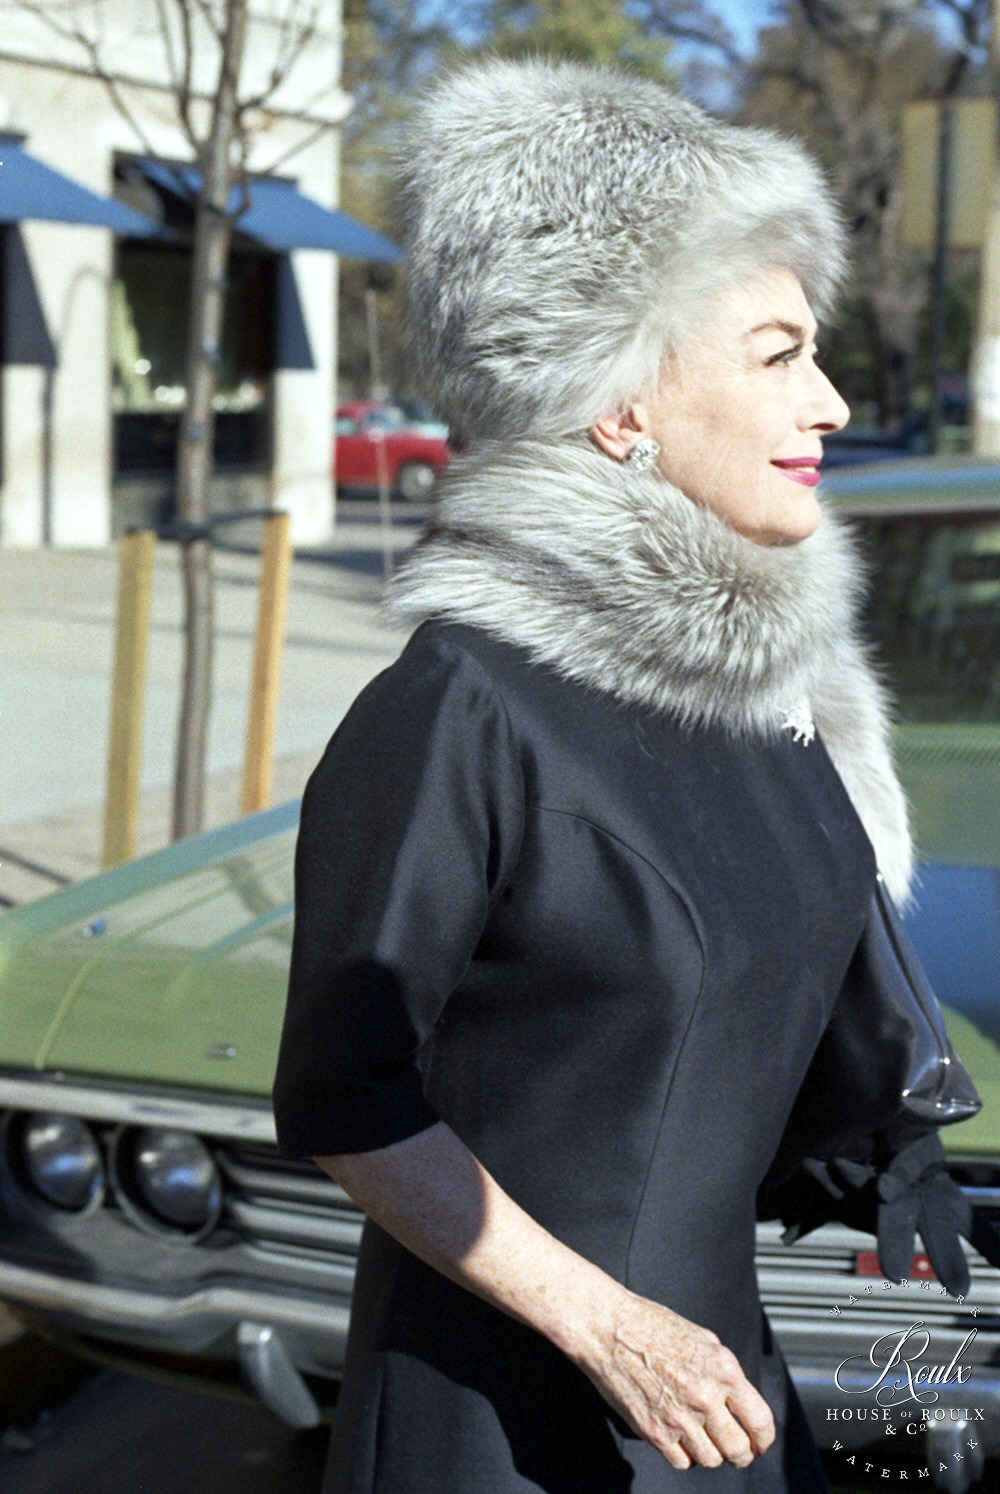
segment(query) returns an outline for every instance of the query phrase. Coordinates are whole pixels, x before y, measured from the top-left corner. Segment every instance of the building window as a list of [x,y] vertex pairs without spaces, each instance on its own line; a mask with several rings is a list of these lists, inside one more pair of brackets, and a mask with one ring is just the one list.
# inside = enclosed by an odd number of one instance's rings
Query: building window
[[[187,316],[192,258],[189,249],[127,240],[119,244],[111,302],[115,474],[168,471],[174,467],[177,434],[185,397]],[[260,470],[270,466],[270,392],[274,361],[276,288],[274,255],[235,249],[230,258],[215,424],[214,456],[217,468]]]

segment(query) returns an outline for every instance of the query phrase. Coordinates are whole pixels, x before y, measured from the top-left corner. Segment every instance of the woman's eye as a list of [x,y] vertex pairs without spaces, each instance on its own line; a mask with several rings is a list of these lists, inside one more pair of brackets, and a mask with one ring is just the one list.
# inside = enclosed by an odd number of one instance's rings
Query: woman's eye
[[801,344],[773,356],[767,360],[768,366],[775,366],[779,365],[786,366],[792,362],[798,355],[801,351]]

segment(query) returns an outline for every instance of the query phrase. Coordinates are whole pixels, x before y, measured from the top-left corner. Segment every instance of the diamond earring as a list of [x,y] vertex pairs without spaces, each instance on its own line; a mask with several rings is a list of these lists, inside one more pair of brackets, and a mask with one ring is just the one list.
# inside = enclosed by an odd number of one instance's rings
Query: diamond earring
[[633,472],[639,473],[648,471],[655,466],[661,450],[660,444],[652,438],[645,437],[633,444],[627,453],[625,459]]

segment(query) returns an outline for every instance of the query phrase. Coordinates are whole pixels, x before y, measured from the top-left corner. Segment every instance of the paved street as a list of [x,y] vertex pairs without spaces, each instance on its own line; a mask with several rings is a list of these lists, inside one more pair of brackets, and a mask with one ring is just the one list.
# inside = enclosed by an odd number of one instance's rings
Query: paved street
[[0,1487],[4,1494],[319,1494],[330,1430],[324,1426],[307,1433],[291,1431],[259,1406],[190,1393],[135,1377],[101,1369],[56,1407],[27,1427],[0,1437]]
[[[261,1407],[197,1394],[101,1369],[55,1407],[26,1428],[16,1428],[0,1438],[0,1489],[5,1494],[319,1494],[330,1432],[325,1426],[306,1433],[291,1431]],[[918,1480],[917,1465],[891,1459],[892,1476],[888,1481],[879,1474],[884,1460],[880,1451],[872,1474],[846,1468],[842,1454],[830,1454],[825,1460],[833,1494],[860,1494],[875,1487],[898,1487],[904,1468],[908,1483]],[[995,1470],[991,1470],[975,1494],[995,1489]],[[486,1494],[490,1491],[469,1489],[469,1494]]]

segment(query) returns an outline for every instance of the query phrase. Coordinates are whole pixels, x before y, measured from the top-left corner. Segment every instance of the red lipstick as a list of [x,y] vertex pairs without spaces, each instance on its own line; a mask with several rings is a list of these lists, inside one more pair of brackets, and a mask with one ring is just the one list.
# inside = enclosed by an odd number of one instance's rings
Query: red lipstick
[[821,458],[813,456],[785,459],[775,459],[771,464],[777,467],[788,477],[792,480],[811,487],[815,487],[819,484],[821,477],[819,469]]

